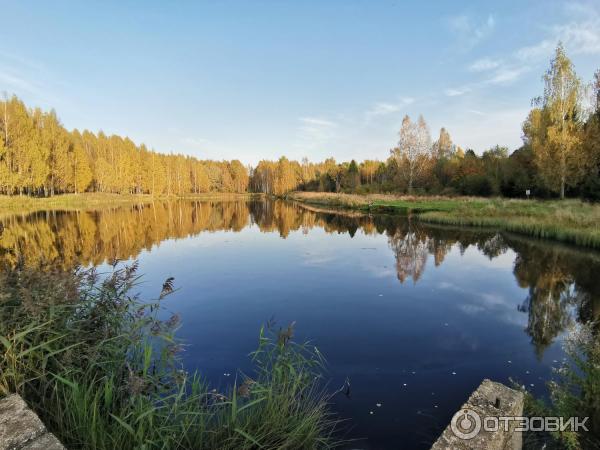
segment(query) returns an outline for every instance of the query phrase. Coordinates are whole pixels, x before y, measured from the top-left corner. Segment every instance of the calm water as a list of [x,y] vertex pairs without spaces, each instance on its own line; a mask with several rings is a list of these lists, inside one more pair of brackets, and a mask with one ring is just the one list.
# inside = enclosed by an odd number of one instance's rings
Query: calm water
[[19,261],[34,267],[71,267],[77,264],[106,266],[106,261],[138,259],[145,282],[139,287],[144,296],[157,296],[165,278],[172,275],[179,290],[166,303],[170,311],[180,312],[184,324],[179,334],[189,345],[183,355],[188,369],[198,369],[214,384],[222,386],[232,383],[236,369],[250,371],[247,354],[257,346],[259,326],[272,317],[283,326],[295,320],[298,340],[309,338],[326,355],[330,390],[340,388],[347,377],[351,383],[351,396],[335,396],[335,407],[341,416],[350,419],[348,437],[362,439],[352,444],[353,448],[428,448],[483,377],[507,383],[511,376],[538,394],[544,394],[544,381],[551,377],[551,368],[562,360],[561,338],[572,324],[600,317],[600,257],[597,253],[486,231],[428,226],[402,216],[367,216],[318,211],[289,203],[269,201],[189,202],[182,201],[87,212],[48,212],[4,218],[0,244],[0,266],[11,267]]

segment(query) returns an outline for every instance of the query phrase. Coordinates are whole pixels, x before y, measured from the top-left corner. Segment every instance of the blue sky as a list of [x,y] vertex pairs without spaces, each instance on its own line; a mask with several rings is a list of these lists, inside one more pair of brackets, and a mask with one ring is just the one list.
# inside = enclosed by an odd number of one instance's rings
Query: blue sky
[[480,152],[496,144],[517,148],[521,141],[521,124],[529,110],[531,98],[542,93],[541,78],[558,40],[562,39],[579,75],[587,82],[600,66],[600,0],[584,3],[545,1],[466,2],[462,1],[416,2],[354,0],[157,2],[151,1],[0,1],[3,19],[0,28],[0,91],[17,94],[31,106],[56,109],[65,126],[126,135],[160,151],[185,153],[212,159],[240,159],[247,164],[281,156],[319,160],[332,156],[339,160],[375,158],[384,159],[395,144],[402,116],[424,114],[434,138],[444,125],[457,144]]

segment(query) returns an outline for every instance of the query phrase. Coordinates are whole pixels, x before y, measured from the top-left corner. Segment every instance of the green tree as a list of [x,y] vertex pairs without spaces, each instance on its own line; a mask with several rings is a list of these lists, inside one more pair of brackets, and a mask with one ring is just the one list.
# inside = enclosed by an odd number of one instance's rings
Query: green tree
[[360,185],[360,175],[359,168],[354,158],[349,164],[344,177],[344,187],[349,189],[354,190]]
[[485,169],[486,175],[490,181],[492,189],[492,193],[496,195],[500,193],[500,189],[503,175],[503,169],[508,159],[508,148],[496,145],[496,146],[484,152],[482,156],[482,161]]

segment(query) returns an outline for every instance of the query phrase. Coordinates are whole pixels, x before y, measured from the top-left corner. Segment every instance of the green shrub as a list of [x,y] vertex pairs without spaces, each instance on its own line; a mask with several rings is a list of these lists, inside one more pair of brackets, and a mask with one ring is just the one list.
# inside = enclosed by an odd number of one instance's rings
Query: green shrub
[[461,181],[460,186],[460,190],[462,194],[467,195],[478,196],[482,196],[486,197],[491,195],[493,191],[492,185],[489,179],[485,175],[475,174],[464,176],[464,178]]

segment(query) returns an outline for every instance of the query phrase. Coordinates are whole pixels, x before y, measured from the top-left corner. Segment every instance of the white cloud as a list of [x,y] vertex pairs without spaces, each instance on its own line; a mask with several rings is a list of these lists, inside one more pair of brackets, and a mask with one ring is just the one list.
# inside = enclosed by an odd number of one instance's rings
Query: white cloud
[[511,68],[507,67],[503,67],[496,71],[494,75],[485,82],[492,84],[509,84],[519,79],[529,69],[526,65],[521,67],[515,67]]
[[0,50],[0,83],[10,86],[14,89],[36,94],[42,92],[42,89],[36,84],[30,81],[31,77],[23,76],[24,72],[30,74],[33,72],[46,72],[44,66],[40,64],[10,53]]
[[448,26],[452,32],[456,35],[460,46],[463,50],[468,51],[492,34],[495,28],[495,18],[491,13],[485,20],[478,22],[466,14],[462,14],[448,18],[447,21]]
[[481,72],[491,70],[497,68],[501,65],[501,61],[488,58],[483,58],[474,62],[469,66],[469,70],[475,72]]
[[309,117],[304,117],[299,119],[300,121],[309,126],[324,127],[333,127],[337,125],[334,122],[327,120],[319,118]]
[[42,64],[36,61],[31,60],[15,54],[4,51],[5,50],[0,50],[0,59],[10,60],[12,63],[16,63],[17,66],[35,70],[38,71],[47,71],[46,67]]
[[189,137],[185,137],[180,139],[181,143],[192,147],[197,147],[204,148],[210,141],[206,139],[202,138]]
[[34,85],[24,78],[10,73],[5,71],[0,71],[0,83],[8,85],[14,88],[32,93],[38,93],[39,89]]
[[68,86],[68,83],[56,80],[51,72],[41,63],[0,50],[0,93],[5,92],[10,95],[14,94],[20,97],[27,96],[27,101],[31,106],[38,105],[45,108],[54,107],[58,107],[65,104],[65,99],[56,97],[55,95],[57,86],[63,87]]
[[370,109],[366,111],[365,116],[367,121],[375,117],[381,116],[385,116],[391,114],[396,113],[400,111],[410,104],[414,103],[414,98],[409,97],[405,97],[396,102],[391,103],[387,102],[379,102],[373,105]]
[[471,87],[463,87],[461,88],[449,88],[444,91],[445,96],[453,97],[460,96],[471,91]]
[[472,148],[478,153],[495,145],[505,145],[512,149],[521,146],[521,126],[530,111],[526,104],[524,108],[505,109],[496,108],[486,112],[466,108],[462,114],[459,110],[453,117],[449,117],[445,123],[446,128],[452,131],[453,141],[460,144],[464,148]]
[[377,103],[366,113],[373,116],[380,115],[385,115],[399,111],[401,109],[399,105],[395,104],[385,103]]
[[518,59],[525,61],[533,59],[538,59],[545,56],[550,55],[558,42],[558,37],[557,40],[551,39],[544,40],[539,43],[535,45],[524,47],[516,51],[516,55]]
[[483,112],[475,109],[468,109],[467,112],[469,112],[469,113],[481,116],[485,116],[487,114]]
[[548,28],[549,37],[542,40],[536,44],[520,48],[515,54],[518,59],[525,61],[536,59],[546,58],[551,55],[559,41],[562,41],[569,54],[584,54],[591,55],[600,54],[600,13],[598,9],[591,6],[579,5],[567,5],[566,10],[574,18],[567,23],[554,25]]
[[302,117],[298,119],[300,123],[298,130],[298,134],[303,148],[315,148],[323,145],[335,137],[335,129],[337,128],[337,124],[333,121],[317,117]]

